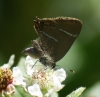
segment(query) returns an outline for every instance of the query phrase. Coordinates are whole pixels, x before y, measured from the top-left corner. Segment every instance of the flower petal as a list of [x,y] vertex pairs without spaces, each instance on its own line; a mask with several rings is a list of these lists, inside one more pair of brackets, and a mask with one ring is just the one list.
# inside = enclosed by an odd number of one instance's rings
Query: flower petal
[[54,87],[54,91],[58,91],[62,89],[64,86],[64,84],[63,86],[55,75],[53,78]]
[[15,56],[14,54],[10,56],[9,62],[3,65],[2,68],[9,68],[13,65]]
[[12,94],[15,92],[15,87],[11,84],[10,84],[7,86],[6,93],[11,95]]
[[25,86],[26,85],[24,81],[24,77],[23,77],[22,73],[18,67],[14,67],[13,70],[13,84],[16,85],[24,85]]
[[33,86],[29,86],[28,89],[29,92],[32,96],[43,97],[42,93],[38,84],[34,84]]
[[66,74],[65,70],[62,68],[55,71],[56,78],[57,76],[59,80],[61,82],[63,82],[65,80],[67,75]]

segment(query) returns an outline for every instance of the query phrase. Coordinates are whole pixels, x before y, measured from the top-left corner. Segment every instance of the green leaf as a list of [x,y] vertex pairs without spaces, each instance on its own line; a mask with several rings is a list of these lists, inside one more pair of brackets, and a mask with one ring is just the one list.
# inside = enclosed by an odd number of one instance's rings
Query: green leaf
[[85,87],[81,87],[79,88],[71,93],[72,94],[70,94],[65,97],[79,97],[86,88]]

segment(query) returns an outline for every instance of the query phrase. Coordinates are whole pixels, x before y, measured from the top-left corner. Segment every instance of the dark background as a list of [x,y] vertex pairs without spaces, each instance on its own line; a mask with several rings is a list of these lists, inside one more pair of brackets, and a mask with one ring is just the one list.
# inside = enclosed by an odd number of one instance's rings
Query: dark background
[[63,16],[70,17],[74,17],[79,19],[82,20],[83,24],[82,30],[79,36],[65,57],[59,62],[57,64],[66,69],[71,69],[75,71],[76,73],[74,74],[66,70],[68,77],[64,83],[66,83],[66,85],[64,89],[59,92],[60,96],[61,97],[63,97],[71,92],[77,88],[81,86],[85,86],[85,87],[89,88],[97,82],[100,81],[100,1],[98,0],[0,0],[0,65],[2,65],[5,63],[7,63],[9,58],[11,54],[15,54],[16,58],[15,59],[15,64],[13,65],[17,65],[18,61],[22,56],[21,51],[27,47],[31,46],[31,42],[29,42],[33,39],[35,39],[38,37],[33,28],[34,23],[33,22],[37,15],[40,18],[45,18]]

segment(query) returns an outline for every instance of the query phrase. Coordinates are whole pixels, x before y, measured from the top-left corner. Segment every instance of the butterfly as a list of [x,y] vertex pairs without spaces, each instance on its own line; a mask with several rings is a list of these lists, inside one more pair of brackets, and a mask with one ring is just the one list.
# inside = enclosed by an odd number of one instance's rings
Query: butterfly
[[68,51],[79,34],[81,30],[82,26],[82,21],[78,19],[69,17],[58,17],[56,18],[47,18],[39,19],[41,18],[36,18],[36,20],[34,20],[34,28],[39,37],[39,38],[35,39],[37,40],[32,40],[32,47],[27,48],[22,52],[26,55],[28,55],[36,59],[40,59],[39,60],[43,65],[48,66],[52,68],[54,68],[56,66],[56,62],[63,58]]

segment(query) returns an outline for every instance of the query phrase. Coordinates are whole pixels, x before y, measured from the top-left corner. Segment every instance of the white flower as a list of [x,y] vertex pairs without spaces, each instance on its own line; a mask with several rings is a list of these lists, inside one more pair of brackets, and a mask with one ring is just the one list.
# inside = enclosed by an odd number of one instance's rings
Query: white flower
[[[63,88],[64,86],[64,85],[60,83],[63,82],[65,80],[66,76],[66,72],[62,68],[55,71],[53,69],[47,68],[45,71],[45,66],[38,62],[35,64],[36,60],[33,60],[31,57],[27,56],[26,59],[25,63],[26,67],[27,73],[30,77],[30,84],[28,83],[29,84],[28,88],[28,92],[32,95],[40,97],[44,96],[43,95],[47,97],[49,97],[52,93],[57,92]],[[39,95],[40,93],[40,96]]]

